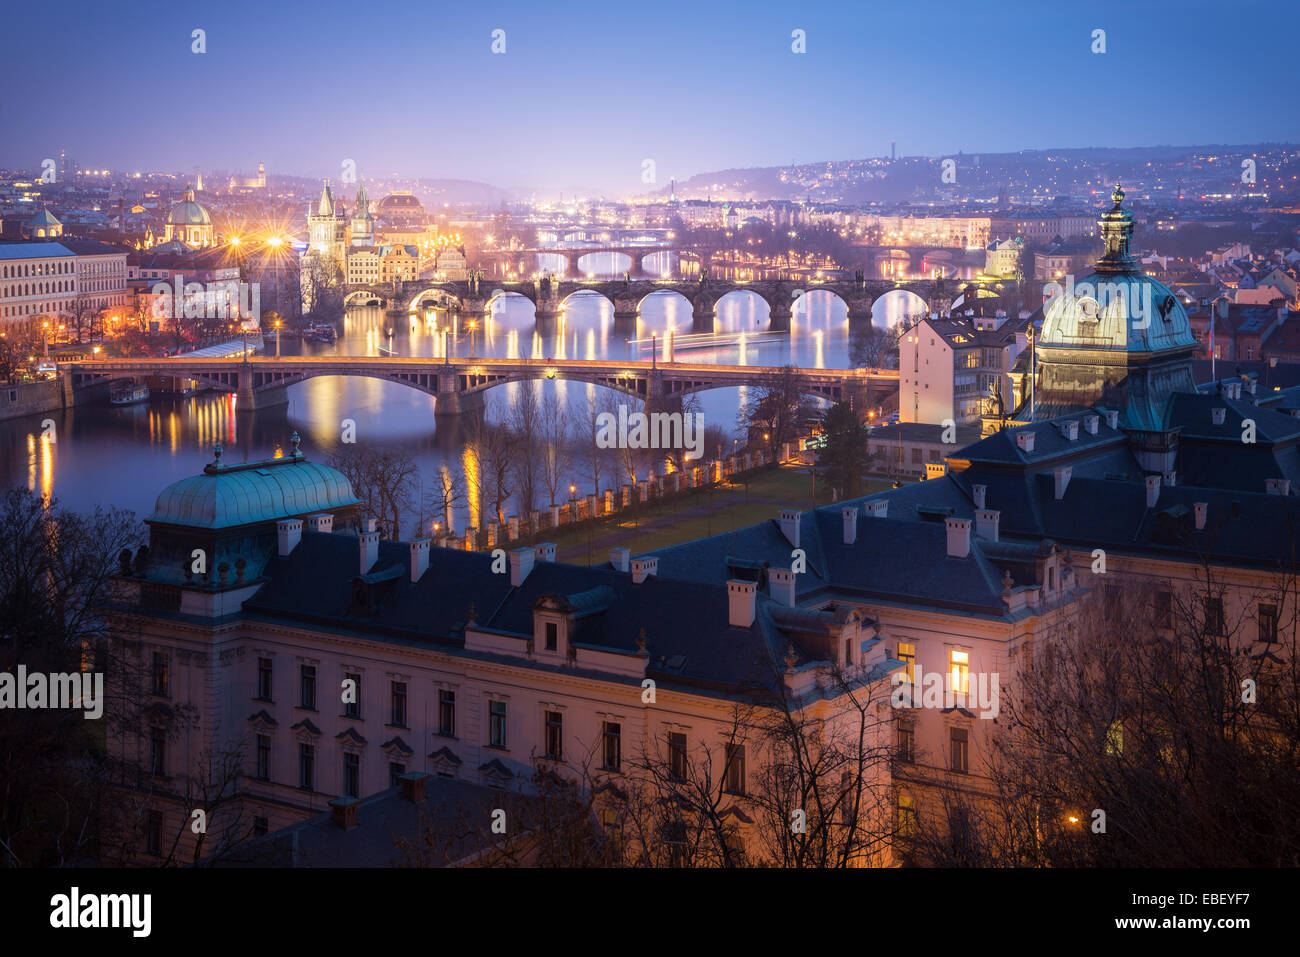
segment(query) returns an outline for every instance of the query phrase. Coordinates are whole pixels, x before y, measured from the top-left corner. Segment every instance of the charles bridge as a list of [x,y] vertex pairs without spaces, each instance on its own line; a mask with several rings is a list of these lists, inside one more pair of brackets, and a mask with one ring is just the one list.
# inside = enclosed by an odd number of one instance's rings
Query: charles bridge
[[426,305],[449,309],[472,319],[486,315],[495,299],[512,294],[531,300],[539,325],[555,319],[564,309],[568,298],[580,293],[598,294],[611,302],[616,323],[634,322],[645,299],[655,293],[674,292],[691,302],[694,332],[712,332],[718,301],[732,292],[748,291],[762,298],[769,307],[771,329],[788,330],[796,301],[813,292],[826,292],[845,302],[850,322],[871,321],[872,307],[878,298],[901,289],[916,296],[928,312],[948,313],[956,296],[974,286],[1000,293],[1007,283],[967,283],[941,279],[919,279],[903,281],[865,279],[860,272],[854,279],[818,281],[773,280],[739,281],[708,278],[707,272],[695,280],[645,280],[629,277],[613,280],[566,280],[548,276],[520,281],[487,280],[473,274],[469,279],[442,282],[423,280],[379,285],[355,285],[347,287],[345,305],[366,300],[381,300],[397,311],[417,312]]

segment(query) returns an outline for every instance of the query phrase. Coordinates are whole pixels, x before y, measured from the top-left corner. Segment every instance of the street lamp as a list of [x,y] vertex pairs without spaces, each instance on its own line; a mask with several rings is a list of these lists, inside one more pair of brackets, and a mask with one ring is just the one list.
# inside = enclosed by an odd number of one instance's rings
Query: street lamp
[[281,320],[277,319],[275,322],[276,340],[276,359],[280,358],[280,336]]
[[48,333],[49,323],[47,321],[42,323],[42,330],[43,350],[44,358],[48,359]]

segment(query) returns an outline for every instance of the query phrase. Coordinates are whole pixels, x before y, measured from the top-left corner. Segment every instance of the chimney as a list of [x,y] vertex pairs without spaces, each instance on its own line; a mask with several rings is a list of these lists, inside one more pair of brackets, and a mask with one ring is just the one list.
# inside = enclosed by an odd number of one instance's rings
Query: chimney
[[1211,408],[1212,418],[1212,423],[1215,425],[1223,425],[1225,422],[1226,408],[1220,407]]
[[1246,392],[1251,395],[1256,395],[1256,380],[1253,376],[1249,376],[1243,378],[1243,385]]
[[377,519],[369,517],[362,519],[361,528],[362,532],[377,532]]
[[334,823],[346,832],[358,826],[358,813],[359,799],[341,797],[332,799],[327,802],[331,810]]
[[629,567],[630,549],[619,547],[610,549],[610,564],[616,571],[625,572],[629,571]]
[[284,519],[277,521],[278,549],[278,556],[283,557],[288,556],[300,542],[303,528],[303,521],[299,519]]
[[983,484],[977,484],[972,487],[974,504],[977,509],[985,508],[986,502],[986,498],[987,486]]
[[799,534],[800,512],[796,510],[784,509],[780,511],[780,526],[782,532],[793,548],[799,548]]
[[535,557],[537,562],[555,562],[557,548],[556,543],[541,543],[535,546]]
[[1058,501],[1062,500],[1067,489],[1072,475],[1072,467],[1066,466],[1053,469],[1054,485],[1054,498]]
[[755,582],[735,580],[729,580],[727,584],[729,597],[729,627],[748,629],[752,626],[755,618],[756,602],[756,587]]
[[414,772],[409,772],[399,776],[400,785],[402,797],[412,803],[419,804],[424,802],[426,795],[427,784],[432,775],[426,773]]
[[964,558],[969,557],[971,536],[971,519],[947,518],[945,522],[947,533],[947,557]]
[[878,499],[872,501],[864,502],[863,507],[864,513],[868,516],[873,517],[886,518],[888,509],[888,499]]
[[512,587],[519,587],[528,576],[533,568],[536,554],[533,548],[527,547],[523,547],[512,550],[509,554],[510,578]]
[[1092,435],[1098,435],[1099,415],[1091,414],[1084,417],[1083,422],[1085,430]]
[[649,577],[657,574],[657,557],[643,557],[631,561],[631,568],[632,580],[634,584],[642,584]]
[[1174,487],[1176,484],[1176,472],[1172,470],[1163,472],[1163,482],[1166,487]]
[[428,569],[431,543],[429,539],[422,538],[414,540],[409,543],[409,566],[410,579],[412,583],[418,582]]
[[947,467],[945,462],[935,463],[925,463],[926,473],[926,480],[929,480],[942,477],[946,474]]
[[360,575],[366,575],[377,561],[378,552],[379,532],[373,529],[376,523],[374,519],[366,519],[363,523],[363,530],[359,533],[360,557]]
[[1106,410],[1105,415],[1108,428],[1114,430],[1118,428],[1118,410]]
[[1162,480],[1161,475],[1150,475],[1145,477],[1146,493],[1146,508],[1154,508],[1158,502]]
[[1266,493],[1270,495],[1276,495],[1285,496],[1289,494],[1289,479],[1277,478],[1270,478],[1265,480]]
[[769,593],[772,599],[787,607],[794,607],[796,603],[795,598],[795,574],[792,570],[783,568],[768,568],[768,575]]
[[1194,502],[1195,528],[1198,530],[1203,530],[1206,524],[1208,505],[1206,502]]
[[326,513],[316,513],[307,516],[307,527],[309,531],[330,534],[333,530],[333,515]]
[[999,541],[1000,510],[982,509],[975,510],[975,534],[980,537],[993,542]]
[[1061,423],[1061,435],[1068,441],[1077,441],[1078,437],[1078,429],[1079,423],[1077,419],[1073,419]]
[[842,509],[843,531],[843,542],[846,546],[855,544],[859,510],[856,506],[844,506]]
[[1035,433],[1032,431],[1021,431],[1016,434],[1017,445],[1022,451],[1031,452],[1034,450],[1035,438]]

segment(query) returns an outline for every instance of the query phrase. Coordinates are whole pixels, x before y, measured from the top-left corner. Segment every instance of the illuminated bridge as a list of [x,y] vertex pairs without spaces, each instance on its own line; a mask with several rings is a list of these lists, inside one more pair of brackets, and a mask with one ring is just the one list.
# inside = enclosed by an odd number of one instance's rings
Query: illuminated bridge
[[[781,368],[669,362],[556,359],[385,357],[253,357],[241,358],[104,359],[83,361],[66,366],[75,388],[113,379],[158,375],[188,378],[215,389],[235,393],[243,409],[284,403],[286,387],[317,376],[363,376],[397,383],[436,396],[435,416],[441,417],[482,410],[484,392],[501,384],[549,378],[595,384],[644,400],[650,408],[669,410],[686,395],[717,388],[761,385],[782,375]],[[849,400],[862,413],[898,390],[897,370],[827,369],[798,369],[799,389],[806,395],[833,401]]]

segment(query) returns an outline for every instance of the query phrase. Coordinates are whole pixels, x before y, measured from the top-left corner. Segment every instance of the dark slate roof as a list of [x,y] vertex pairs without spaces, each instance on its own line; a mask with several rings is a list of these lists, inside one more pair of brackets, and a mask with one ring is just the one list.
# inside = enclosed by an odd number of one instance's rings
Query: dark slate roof
[[[383,791],[357,802],[357,826],[346,831],[334,822],[331,810],[251,841],[209,863],[224,867],[347,867],[450,866],[490,850],[506,838],[491,833],[492,814],[495,809],[505,809],[511,836],[524,834],[537,825],[538,798],[462,780],[435,776],[427,778],[425,801],[418,805],[402,795],[400,787]],[[422,857],[414,862],[397,843],[401,840],[420,850]],[[432,843],[421,840],[425,830],[436,838]]]
[[[746,684],[770,686],[787,644],[760,601],[757,619],[749,629],[730,628],[728,593],[713,576],[670,581],[663,569],[637,586],[628,574],[609,569],[538,561],[520,587],[511,587],[509,575],[492,573],[490,554],[431,547],[428,570],[416,584],[404,572],[387,582],[367,606],[353,604],[353,581],[359,578],[359,541],[355,535],[305,532],[290,557],[272,557],[265,572],[269,581],[243,606],[246,617],[300,623],[315,628],[411,645],[437,646],[457,653],[487,655],[464,650],[464,630],[469,606],[474,605],[477,629],[523,636],[533,635],[533,607],[544,597],[554,597],[578,611],[574,643],[636,655],[638,634],[645,629],[650,674],[662,683],[691,684],[732,694]],[[386,569],[405,566],[409,552],[406,543],[381,542],[371,578]],[[782,561],[789,567],[790,550],[787,544]]]
[[[870,438],[874,441],[895,441],[943,444],[942,438],[944,431],[944,426],[940,424],[902,422],[878,426],[871,429]],[[980,430],[978,426],[959,426],[955,428],[956,444],[952,447],[959,448],[979,439]]]

